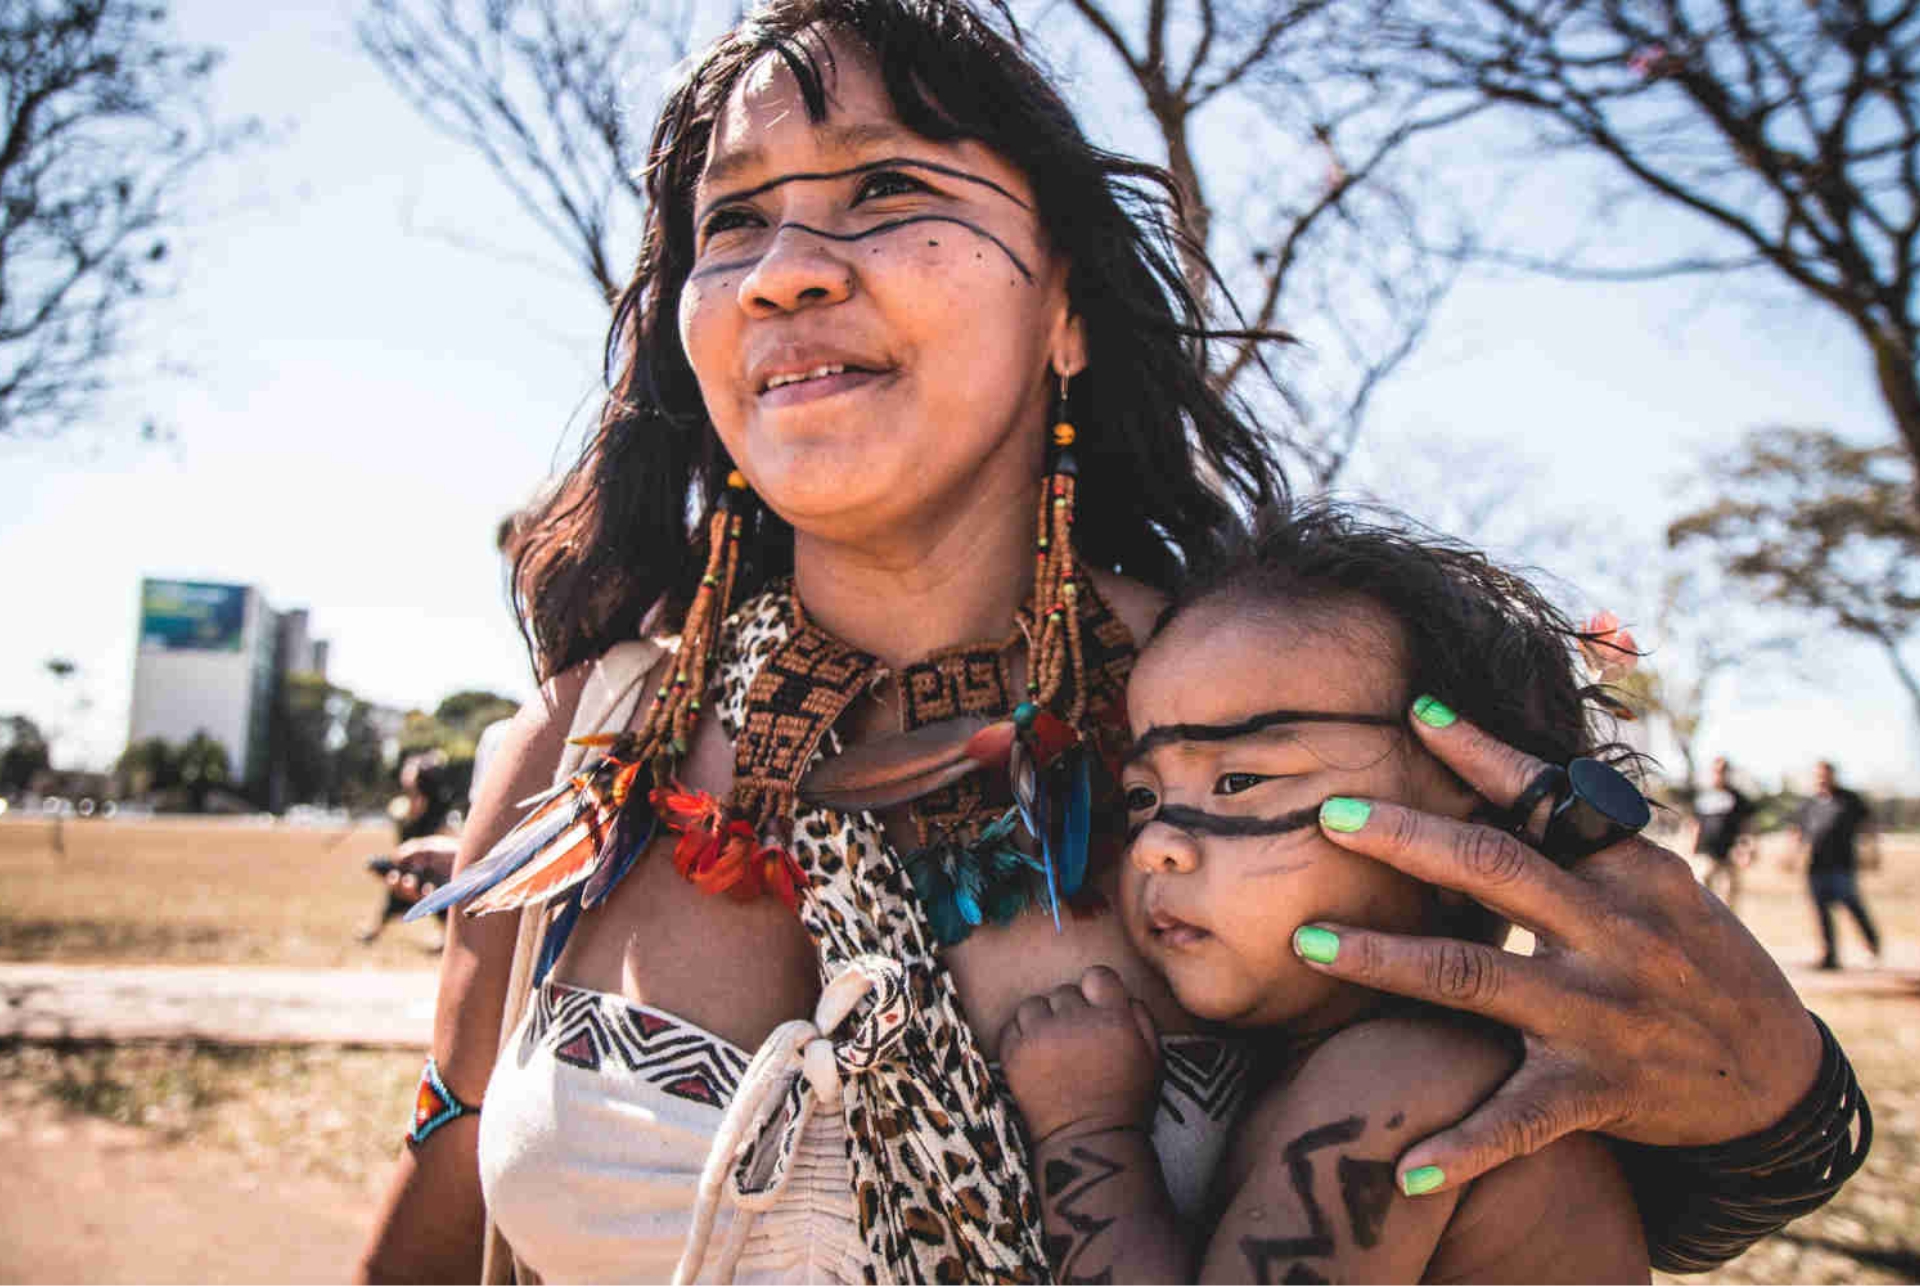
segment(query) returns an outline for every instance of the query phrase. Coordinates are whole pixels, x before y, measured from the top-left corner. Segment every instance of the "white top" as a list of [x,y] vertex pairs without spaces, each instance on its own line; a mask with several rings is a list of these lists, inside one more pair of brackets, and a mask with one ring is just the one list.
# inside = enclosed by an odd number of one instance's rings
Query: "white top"
[[[618,997],[547,980],[494,1068],[480,1123],[480,1169],[488,1210],[520,1257],[549,1282],[664,1281],[670,1279],[691,1225],[697,1182],[723,1113],[750,1059],[744,1051],[680,1018]],[[784,1193],[774,1207],[757,1213],[722,1208],[705,1271],[734,1263],[733,1281],[856,1283],[867,1258],[854,1207],[842,1116],[820,1110],[806,1124]],[[1153,1134],[1175,1205],[1189,1218],[1198,1213],[1247,1087],[1248,1056],[1238,1043],[1203,1036],[1163,1037],[1164,1077]]]

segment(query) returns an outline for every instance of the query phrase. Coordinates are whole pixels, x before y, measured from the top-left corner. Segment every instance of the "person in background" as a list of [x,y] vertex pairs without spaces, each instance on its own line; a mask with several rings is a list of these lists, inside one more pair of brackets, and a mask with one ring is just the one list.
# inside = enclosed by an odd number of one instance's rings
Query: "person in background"
[[1806,849],[1810,891],[1818,913],[1825,948],[1820,969],[1837,970],[1840,966],[1832,909],[1835,903],[1846,906],[1866,939],[1877,964],[1882,956],[1879,933],[1860,895],[1857,882],[1858,844],[1863,831],[1871,838],[1871,815],[1861,795],[1838,784],[1833,763],[1823,760],[1816,764],[1814,777],[1815,793],[1800,806],[1793,823]]
[[448,771],[447,755],[435,750],[407,756],[399,770],[401,793],[391,801],[387,810],[396,827],[396,847],[391,857],[370,859],[367,866],[387,883],[384,905],[375,921],[358,935],[362,943],[372,943],[391,921],[405,914],[416,902],[445,883],[450,876],[459,840],[447,831],[459,792]]
[[1710,786],[1695,795],[1693,808],[1695,827],[1693,851],[1696,856],[1706,858],[1710,863],[1702,882],[1736,913],[1741,870],[1749,861],[1747,848],[1738,844],[1754,811],[1752,802],[1731,784],[1727,759],[1721,755],[1712,761]]

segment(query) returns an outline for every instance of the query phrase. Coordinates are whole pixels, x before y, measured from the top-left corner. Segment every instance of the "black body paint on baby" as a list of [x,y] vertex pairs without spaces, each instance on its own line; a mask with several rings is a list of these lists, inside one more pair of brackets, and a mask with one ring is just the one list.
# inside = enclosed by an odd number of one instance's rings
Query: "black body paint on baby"
[[1152,817],[1131,827],[1128,836],[1129,842],[1137,836],[1147,821],[1158,821],[1193,835],[1210,835],[1224,837],[1256,837],[1281,835],[1317,825],[1319,806],[1314,805],[1272,817],[1222,816],[1178,805],[1169,805],[1158,809]]

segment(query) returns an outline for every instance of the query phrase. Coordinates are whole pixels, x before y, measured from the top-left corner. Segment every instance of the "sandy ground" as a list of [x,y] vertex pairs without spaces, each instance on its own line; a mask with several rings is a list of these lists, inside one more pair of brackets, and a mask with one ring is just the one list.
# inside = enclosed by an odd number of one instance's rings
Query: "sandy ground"
[[[0,994],[0,1282],[343,1281],[351,1272],[408,1107],[415,1043],[425,1035],[434,975],[426,968],[383,970],[373,953],[350,955],[347,969],[201,967],[202,937],[175,933],[163,942],[165,966],[135,965],[147,941],[129,941],[120,923],[136,923],[136,899],[111,925],[90,903],[87,937],[24,936],[0,900]],[[1920,1048],[1920,843],[1908,842],[1867,883],[1891,942],[1883,968],[1824,975],[1809,968],[1818,952],[1800,880],[1783,869],[1756,870],[1745,908],[1750,924],[1787,967],[1802,995],[1841,1035],[1875,1103],[1881,1131],[1872,1162],[1836,1203],[1703,1281],[1920,1281]],[[316,964],[366,904],[366,884],[346,860],[328,863],[340,893],[313,925],[220,930],[229,959],[257,959],[294,937],[285,963]],[[204,1091],[185,1062],[243,1063],[202,1096],[213,1106],[170,1109],[161,1092],[170,1076],[185,1076],[187,1098]],[[160,1108],[129,1114],[102,1105],[101,1084],[117,1093],[134,1089]],[[304,1036],[331,1042],[365,1040],[385,1047],[364,1051],[283,1044]],[[29,857],[0,875],[29,888]],[[416,945],[397,943],[396,959],[422,961]],[[1866,963],[1848,924],[1847,959]],[[316,910],[309,898],[279,899],[274,914],[291,905]],[[253,1054],[219,1055],[236,1042],[259,1046]],[[196,1046],[129,1039],[200,1037]],[[313,892],[311,865],[298,879]],[[95,1080],[71,1072],[92,1064]],[[190,905],[174,921],[200,914]]]
[[8,1282],[325,1282],[346,1280],[370,1218],[370,1194],[361,1187],[318,1176],[253,1174],[217,1154],[186,1145],[155,1147],[151,1132],[51,1106],[0,1117],[0,1280]]
[[200,1040],[231,1044],[314,1043],[424,1048],[431,1036],[437,974],[418,970],[237,969],[215,966],[76,966],[30,963],[0,965],[0,1036],[34,1040]]

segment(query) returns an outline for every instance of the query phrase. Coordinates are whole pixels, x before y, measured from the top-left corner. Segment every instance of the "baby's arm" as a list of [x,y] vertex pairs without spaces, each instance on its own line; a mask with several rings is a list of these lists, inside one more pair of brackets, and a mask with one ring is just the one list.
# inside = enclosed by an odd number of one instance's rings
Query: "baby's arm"
[[1110,968],[1089,969],[1078,986],[1065,986],[1023,1002],[999,1038],[1002,1067],[1032,1138],[1032,1173],[1041,1198],[1048,1254],[1058,1281],[1161,1282],[1190,1280],[1193,1256],[1179,1227],[1150,1137],[1159,1067],[1158,1042],[1150,1016]]
[[1458,1191],[1409,1198],[1396,1177],[1395,1159],[1406,1147],[1464,1116],[1509,1074],[1514,1057],[1497,1039],[1476,1031],[1416,1016],[1368,1021],[1335,1035],[1311,1055],[1295,1076],[1266,1095],[1235,1140],[1225,1176],[1232,1196],[1206,1250],[1200,1280],[1245,1282],[1419,1281],[1457,1208]]

